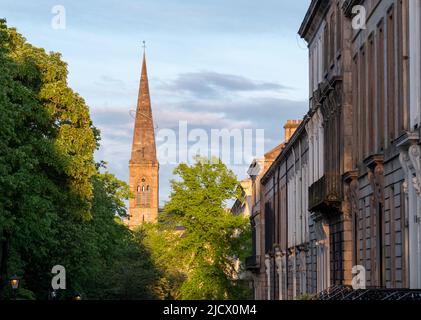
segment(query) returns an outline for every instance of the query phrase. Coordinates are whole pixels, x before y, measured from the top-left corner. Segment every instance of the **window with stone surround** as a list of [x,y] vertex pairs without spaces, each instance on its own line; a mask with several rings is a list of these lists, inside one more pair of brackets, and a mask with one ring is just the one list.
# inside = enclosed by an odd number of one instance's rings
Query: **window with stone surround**
[[138,185],[136,195],[136,206],[139,207],[140,207],[141,201],[141,187],[142,186]]
[[328,58],[329,52],[329,31],[327,23],[326,23],[324,31],[323,42],[324,42],[323,59],[323,69],[326,74],[328,72],[329,64],[329,56]]
[[139,208],[150,208],[151,204],[151,189],[149,185],[145,185],[145,179],[142,179],[142,184],[137,186],[136,199],[136,206]]
[[357,164],[360,159],[359,137],[361,133],[358,128],[359,120],[359,79],[358,75],[359,65],[359,57],[357,52],[353,59],[353,68],[352,72],[353,78],[353,90],[354,94],[352,96],[352,102],[355,107],[355,111],[353,113],[353,122],[356,126],[355,128],[355,132],[353,135],[353,161],[355,165]]
[[330,27],[329,25],[330,32],[329,37],[330,35],[329,46],[329,63],[332,64],[334,63],[335,55],[335,16],[334,12],[333,12],[330,18]]
[[376,66],[377,100],[377,135],[376,133],[377,141],[377,148],[378,152],[384,151],[385,133],[384,124],[385,104],[384,106],[385,98],[385,81],[384,76],[385,72],[384,68],[385,64],[384,59],[385,59],[384,44],[384,21],[385,20],[381,19],[377,26],[376,41],[376,50],[377,54],[376,61]]
[[368,154],[372,153],[374,149],[374,141],[376,124],[375,121],[375,115],[376,111],[375,106],[375,71],[375,54],[374,37],[373,33],[369,35],[368,43],[367,64],[368,74],[367,72],[368,82],[368,101],[367,112],[368,110],[367,118],[368,122],[367,131]]
[[408,130],[409,126],[409,121],[408,117],[409,111],[408,109],[409,105],[408,101],[406,81],[404,80],[409,66],[407,57],[409,56],[409,50],[407,38],[408,20],[407,2],[397,1],[397,22],[396,32],[399,36],[396,39],[396,54],[398,58],[397,69],[397,93],[396,116],[396,127],[395,138],[399,137],[404,132]]
[[395,107],[396,105],[395,100],[396,78],[395,80],[396,75],[395,68],[396,70],[395,53],[395,18],[394,5],[388,10],[387,25],[387,90],[387,122],[388,144],[394,139],[395,135],[396,128],[395,123]]
[[361,156],[360,160],[363,160],[367,155],[367,145],[366,141],[367,133],[367,121],[366,123],[367,115],[367,109],[366,100],[367,96],[366,77],[367,76],[366,71],[366,49],[364,44],[360,49],[359,70],[358,74],[359,78],[359,129],[360,131],[359,144],[361,152],[360,155]]
[[144,204],[143,202],[144,207],[149,208],[151,205],[151,189],[149,185],[146,188],[145,192],[144,193]]
[[342,2],[338,1],[336,11],[337,11],[336,31],[336,52],[338,53],[342,48],[342,34],[343,30],[342,23],[342,16],[341,3]]

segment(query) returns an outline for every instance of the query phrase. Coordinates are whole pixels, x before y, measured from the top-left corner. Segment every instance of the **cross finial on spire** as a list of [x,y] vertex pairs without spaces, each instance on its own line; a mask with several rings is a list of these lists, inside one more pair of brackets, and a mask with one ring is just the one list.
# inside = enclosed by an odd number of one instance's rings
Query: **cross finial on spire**
[[144,51],[144,55],[146,51],[146,41],[143,40],[142,42],[142,46]]

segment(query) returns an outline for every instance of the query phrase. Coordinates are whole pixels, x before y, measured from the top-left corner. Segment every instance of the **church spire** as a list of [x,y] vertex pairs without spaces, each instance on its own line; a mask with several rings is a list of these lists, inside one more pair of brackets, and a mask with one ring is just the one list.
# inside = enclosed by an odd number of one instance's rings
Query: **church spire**
[[154,131],[154,125],[148,81],[146,55],[143,51],[143,57],[135,121],[131,154],[131,159],[129,165],[129,181],[130,189],[134,197],[129,199],[129,215],[128,224],[129,228],[134,229],[145,222],[150,223],[156,223],[158,219],[159,189],[159,166],[156,155],[156,151]]
[[152,113],[147,71],[145,45],[144,47],[142,66],[138,97],[136,114],[131,157],[131,163],[137,164],[142,163],[157,163],[154,130],[154,125]]

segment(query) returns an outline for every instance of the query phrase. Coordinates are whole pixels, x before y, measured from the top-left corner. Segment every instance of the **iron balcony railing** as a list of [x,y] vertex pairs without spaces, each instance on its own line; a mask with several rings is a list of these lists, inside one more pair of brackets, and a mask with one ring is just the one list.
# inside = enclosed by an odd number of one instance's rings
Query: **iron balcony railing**
[[421,290],[399,289],[371,288],[355,290],[350,286],[335,286],[318,294],[318,295],[313,298],[313,300],[334,300],[357,301],[421,301]]
[[246,269],[249,270],[255,270],[260,268],[260,256],[255,256],[257,255],[253,256],[246,257],[245,261]]
[[321,211],[327,207],[337,207],[342,200],[342,182],[339,174],[327,173],[324,176],[309,187],[309,210],[314,212],[315,211]]

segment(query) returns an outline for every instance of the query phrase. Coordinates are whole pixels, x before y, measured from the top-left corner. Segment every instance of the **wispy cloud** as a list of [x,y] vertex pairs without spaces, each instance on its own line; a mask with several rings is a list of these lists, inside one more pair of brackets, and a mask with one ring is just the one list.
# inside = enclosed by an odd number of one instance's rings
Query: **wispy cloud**
[[252,80],[243,76],[206,71],[190,73],[185,73],[178,75],[178,77],[172,81],[167,81],[158,86],[157,89],[181,93],[187,93],[196,97],[207,98],[213,98],[222,96],[228,93],[262,91],[283,91],[289,88],[277,83]]
[[[22,0],[2,0],[0,4],[0,16],[8,19],[9,25],[18,28],[30,42],[47,50],[61,52],[69,67],[69,84],[84,97],[90,107],[94,123],[102,132],[101,148],[96,155],[96,160],[106,160],[109,164],[109,170],[128,182],[128,168],[133,126],[133,118],[129,111],[136,109],[136,105],[141,63],[141,41],[145,39],[148,43],[148,62],[152,100],[155,122],[158,128],[177,128],[179,120],[189,122],[189,128],[201,128],[207,130],[214,128],[254,128],[265,129],[266,150],[283,140],[283,124],[286,119],[298,119],[307,111],[307,51],[305,46],[298,46],[296,33],[311,0],[290,1],[268,0],[259,1],[227,0],[122,0],[117,2],[110,0],[96,0],[81,2],[66,0],[59,2],[66,7],[67,19],[67,30],[58,31],[51,28],[51,8],[58,3],[54,0],[42,0],[35,3]],[[160,170],[160,199],[165,200],[169,193],[169,182],[172,167],[162,166]],[[242,178],[246,172],[236,171]]]
[[102,82],[114,85],[125,85],[125,82],[119,79],[117,79],[108,75],[102,75],[100,78]]

